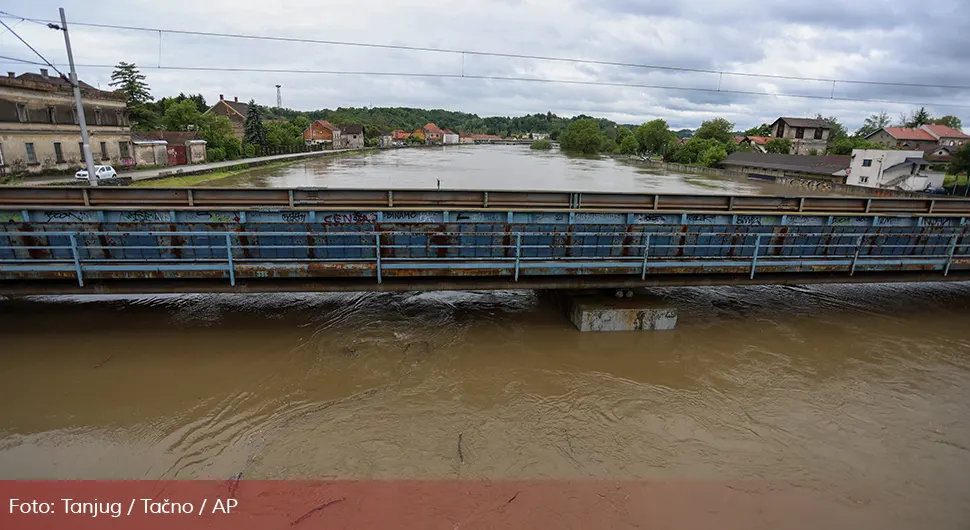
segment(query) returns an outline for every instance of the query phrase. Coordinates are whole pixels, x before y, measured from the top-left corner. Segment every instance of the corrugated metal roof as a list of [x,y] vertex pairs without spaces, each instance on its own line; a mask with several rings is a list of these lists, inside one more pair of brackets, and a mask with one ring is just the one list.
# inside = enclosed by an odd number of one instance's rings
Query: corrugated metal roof
[[836,155],[814,156],[736,152],[731,154],[720,163],[721,165],[750,167],[824,175],[831,175],[851,167],[851,156],[845,155]]

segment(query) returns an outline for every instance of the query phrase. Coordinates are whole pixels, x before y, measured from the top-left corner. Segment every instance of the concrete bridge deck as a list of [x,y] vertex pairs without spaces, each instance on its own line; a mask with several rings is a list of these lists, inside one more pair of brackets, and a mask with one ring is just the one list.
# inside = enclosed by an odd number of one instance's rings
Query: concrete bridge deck
[[140,292],[393,290],[621,287],[672,285],[964,280],[970,278],[970,201],[965,199],[641,194],[562,192],[288,189],[153,188],[43,188],[0,188],[0,294],[110,292]]

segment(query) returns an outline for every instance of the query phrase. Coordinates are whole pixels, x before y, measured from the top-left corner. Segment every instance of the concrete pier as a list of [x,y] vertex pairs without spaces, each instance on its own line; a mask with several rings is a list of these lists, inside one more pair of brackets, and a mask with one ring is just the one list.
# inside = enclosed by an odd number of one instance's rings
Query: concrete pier
[[650,331],[671,330],[676,327],[678,313],[676,308],[656,298],[639,291],[632,297],[618,298],[608,291],[568,291],[563,294],[563,306],[572,322],[581,332],[602,331]]

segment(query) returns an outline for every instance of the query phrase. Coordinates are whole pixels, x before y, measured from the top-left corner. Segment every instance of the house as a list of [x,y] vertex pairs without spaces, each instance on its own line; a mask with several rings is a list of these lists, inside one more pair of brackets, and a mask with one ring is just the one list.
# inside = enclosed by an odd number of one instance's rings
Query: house
[[392,134],[390,130],[383,129],[379,131],[378,144],[378,148],[387,148],[392,146],[394,141]]
[[720,162],[720,166],[726,169],[737,171],[756,177],[798,177],[820,179],[843,183],[845,179],[851,164],[851,157],[846,155],[835,155],[815,156],[780,154],[765,154],[754,152],[734,152]]
[[929,172],[929,162],[923,158],[924,150],[898,150],[854,149],[851,156],[852,160],[846,184],[875,188],[915,191],[922,191],[929,187],[943,187],[944,173]]
[[177,132],[154,131],[145,133],[137,133],[132,135],[132,143],[134,147],[134,156],[136,165],[173,165],[196,164],[206,162],[206,142],[200,138],[197,132]]
[[938,145],[938,139],[927,131],[921,128],[885,127],[867,136],[865,139],[870,142],[893,148],[898,148],[919,149],[928,148]]
[[357,124],[346,124],[340,126],[340,135],[339,148],[346,149],[362,149],[364,146],[364,138],[363,125]]
[[[26,73],[16,76],[13,71],[0,78],[0,169],[4,173],[19,174],[79,168],[85,164],[81,143],[80,126],[71,85],[59,76],[50,76],[47,69],[41,69],[39,73]],[[119,167],[134,165],[130,131],[125,96],[119,93],[100,90],[79,81],[86,124],[90,137],[91,150],[95,164],[109,164]]]
[[411,136],[410,132],[398,129],[400,130],[395,130],[391,132],[392,142],[402,142],[406,141],[409,136]]
[[792,154],[807,155],[813,151],[821,153],[826,150],[832,126],[824,120],[811,118],[801,118],[779,117],[771,126],[771,138],[789,138],[792,142]]
[[485,143],[491,143],[502,140],[501,136],[496,135],[482,134],[468,134],[461,136],[462,140],[466,139],[466,138],[470,140],[469,144],[470,143],[480,144]]
[[326,120],[317,120],[304,130],[303,134],[304,142],[308,145],[322,144],[327,147],[332,148],[339,144],[341,134],[340,129]]
[[923,149],[923,158],[928,161],[935,164],[946,164],[952,161],[952,156],[956,148],[944,146],[933,146]]
[[422,140],[420,141],[426,142],[426,133],[424,129],[422,128],[417,128],[409,135]]
[[429,122],[422,128],[423,134],[422,139],[424,139],[426,143],[443,143],[443,139],[444,131],[434,124]]
[[220,93],[218,102],[207,110],[206,113],[212,113],[219,116],[223,116],[228,118],[232,125],[233,134],[240,140],[244,140],[244,123],[249,107],[247,103],[242,103],[238,101],[238,97],[234,97],[233,101],[224,100],[224,95]]
[[460,140],[458,134],[453,131],[449,129],[444,129],[442,133],[442,143],[447,144],[458,144]]
[[958,149],[970,140],[970,135],[965,134],[961,131],[943,125],[927,124],[920,127],[925,131],[935,138],[940,146]]
[[752,152],[767,153],[767,143],[773,139],[771,137],[755,136],[745,136],[738,145],[750,145]]

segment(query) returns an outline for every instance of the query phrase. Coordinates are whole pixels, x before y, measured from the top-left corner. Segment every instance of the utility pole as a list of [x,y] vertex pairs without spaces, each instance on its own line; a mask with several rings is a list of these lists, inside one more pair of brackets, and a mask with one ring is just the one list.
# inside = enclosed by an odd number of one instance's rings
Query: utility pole
[[90,186],[98,186],[97,176],[94,171],[94,166],[83,106],[81,91],[76,72],[75,65],[68,30],[64,8],[59,8],[61,23],[61,29],[63,32],[66,46],[70,69],[70,82],[73,88],[78,119],[80,126],[82,141],[82,148],[88,174],[88,181]]
[[278,109],[282,109],[281,87],[281,86],[282,85],[279,84],[275,85],[277,90],[277,107]]

